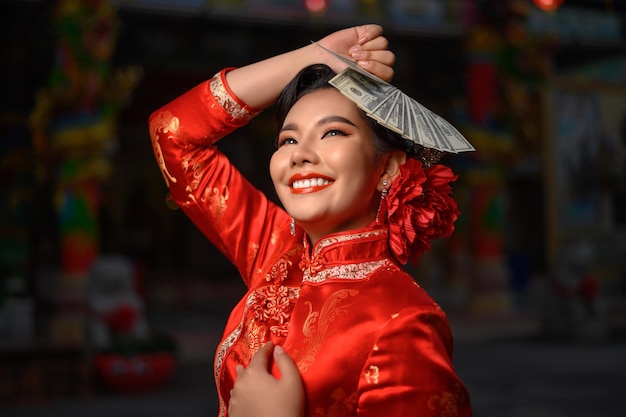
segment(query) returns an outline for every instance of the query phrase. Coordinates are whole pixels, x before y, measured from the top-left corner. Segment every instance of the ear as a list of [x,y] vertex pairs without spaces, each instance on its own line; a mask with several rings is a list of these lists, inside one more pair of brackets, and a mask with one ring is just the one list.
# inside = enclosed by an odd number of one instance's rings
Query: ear
[[400,168],[406,161],[406,153],[401,150],[394,150],[385,156],[386,159],[384,165],[384,169],[380,179],[377,187],[378,191],[382,191],[383,187],[383,181],[386,180],[390,185],[400,173]]

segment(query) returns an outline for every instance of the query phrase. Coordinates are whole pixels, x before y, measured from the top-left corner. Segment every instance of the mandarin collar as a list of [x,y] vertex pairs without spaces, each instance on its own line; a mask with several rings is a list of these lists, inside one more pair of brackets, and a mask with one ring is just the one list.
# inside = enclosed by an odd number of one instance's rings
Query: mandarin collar
[[322,270],[334,265],[345,263],[364,262],[389,258],[390,254],[388,243],[388,227],[382,226],[371,227],[336,233],[323,237],[312,246],[307,237],[304,237],[304,249],[300,266],[303,271],[307,271],[311,274],[315,274]]

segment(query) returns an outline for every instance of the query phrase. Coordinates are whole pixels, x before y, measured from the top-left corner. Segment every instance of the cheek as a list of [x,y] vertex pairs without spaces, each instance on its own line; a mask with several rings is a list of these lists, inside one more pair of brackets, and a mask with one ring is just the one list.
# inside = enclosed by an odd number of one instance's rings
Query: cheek
[[337,154],[333,155],[333,164],[345,174],[352,176],[352,179],[357,183],[364,183],[369,184],[376,181],[382,170],[381,165],[376,157],[372,154],[366,153],[364,154],[363,150],[357,148],[346,152],[342,152],[341,155]]

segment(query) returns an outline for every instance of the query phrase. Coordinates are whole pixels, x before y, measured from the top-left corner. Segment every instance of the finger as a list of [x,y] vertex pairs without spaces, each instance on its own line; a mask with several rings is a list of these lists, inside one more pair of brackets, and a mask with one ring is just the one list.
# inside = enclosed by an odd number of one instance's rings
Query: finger
[[228,406],[228,415],[231,417],[235,417],[239,415],[238,412],[238,405],[236,400],[230,400]]
[[395,73],[392,67],[380,63],[375,61],[356,61],[360,66],[367,71],[388,82],[392,80]]
[[351,54],[354,60],[361,61],[372,61],[380,63],[384,65],[391,66],[395,65],[396,58],[395,54],[388,50],[376,51],[359,51]]
[[239,364],[237,364],[236,367],[236,376],[238,377],[244,369],[245,369],[243,365]]
[[382,26],[375,24],[369,24],[367,25],[358,26],[355,28],[357,32],[357,43],[361,45],[379,36],[384,32]]
[[254,355],[247,368],[257,369],[261,369],[266,370],[268,369],[268,363],[269,357],[272,351],[274,346],[272,342],[268,342],[258,350]]
[[380,50],[389,50],[389,43],[388,39],[382,36],[378,36],[362,44],[358,45],[361,50],[367,50],[371,51]]
[[297,367],[295,363],[292,359],[284,350],[281,346],[277,346],[274,348],[274,352],[273,356],[281,375],[281,379],[290,384],[295,383],[300,383],[301,379]]

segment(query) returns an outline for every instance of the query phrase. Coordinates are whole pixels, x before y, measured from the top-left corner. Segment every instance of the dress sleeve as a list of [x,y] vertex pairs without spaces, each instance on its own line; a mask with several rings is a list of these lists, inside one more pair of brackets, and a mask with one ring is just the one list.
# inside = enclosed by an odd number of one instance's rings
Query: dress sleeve
[[432,309],[417,311],[413,308],[404,310],[392,316],[382,330],[366,363],[359,381],[359,397],[357,407],[357,417],[378,417],[382,416],[397,417],[415,416],[424,417],[468,417],[472,415],[471,407],[467,390],[455,372],[452,363],[452,337],[446,316],[437,306]]
[[154,112],[149,119],[150,134],[156,159],[170,192],[169,198],[179,206],[203,233],[238,269],[248,286],[260,270],[262,260],[271,255],[274,243],[281,240],[289,227],[288,215],[251,184],[243,176],[214,145],[218,140],[247,123],[259,112],[249,107],[235,96],[226,84],[226,68],[209,80],[201,84]]

